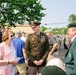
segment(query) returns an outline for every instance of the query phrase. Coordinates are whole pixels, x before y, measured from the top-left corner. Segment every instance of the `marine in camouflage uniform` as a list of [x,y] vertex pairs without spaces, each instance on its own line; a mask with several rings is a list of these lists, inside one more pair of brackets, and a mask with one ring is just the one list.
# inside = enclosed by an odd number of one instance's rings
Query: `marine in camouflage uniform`
[[[45,33],[38,31],[38,35],[37,33],[36,35],[37,32],[33,32],[35,33],[29,35],[26,41],[26,48],[25,48],[26,50],[26,54],[29,59],[28,62],[28,67],[29,65],[28,70],[28,75],[36,75],[37,70],[39,72],[40,72],[42,68],[46,65],[46,60],[48,55],[49,49],[49,44],[48,39]],[[40,27],[40,23],[36,22],[32,22],[34,23],[29,25],[31,25],[31,27],[36,27],[36,26]],[[36,30],[32,28],[34,30],[32,31],[36,31]],[[40,28],[39,27],[39,29],[40,29]],[[26,59],[27,59],[27,58],[26,57]]]

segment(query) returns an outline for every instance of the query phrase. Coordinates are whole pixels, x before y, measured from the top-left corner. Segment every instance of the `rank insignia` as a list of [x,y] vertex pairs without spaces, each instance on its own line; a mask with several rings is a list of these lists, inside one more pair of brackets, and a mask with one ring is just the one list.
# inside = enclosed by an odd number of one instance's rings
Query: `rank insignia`
[[34,40],[34,38],[31,39]]

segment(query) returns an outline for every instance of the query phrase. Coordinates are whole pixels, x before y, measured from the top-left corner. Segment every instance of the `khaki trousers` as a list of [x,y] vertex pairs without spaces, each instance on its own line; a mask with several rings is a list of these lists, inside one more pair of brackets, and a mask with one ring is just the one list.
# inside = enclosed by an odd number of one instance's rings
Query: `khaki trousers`
[[26,65],[27,64],[24,63],[16,65],[17,69],[21,75],[24,74],[26,74]]

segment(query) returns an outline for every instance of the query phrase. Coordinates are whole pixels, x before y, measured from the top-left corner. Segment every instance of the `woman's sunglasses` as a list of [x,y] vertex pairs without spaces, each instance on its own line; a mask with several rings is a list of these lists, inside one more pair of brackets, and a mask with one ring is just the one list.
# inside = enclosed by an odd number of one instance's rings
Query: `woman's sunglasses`
[[13,35],[15,34],[11,35],[9,36],[11,37],[15,36]]

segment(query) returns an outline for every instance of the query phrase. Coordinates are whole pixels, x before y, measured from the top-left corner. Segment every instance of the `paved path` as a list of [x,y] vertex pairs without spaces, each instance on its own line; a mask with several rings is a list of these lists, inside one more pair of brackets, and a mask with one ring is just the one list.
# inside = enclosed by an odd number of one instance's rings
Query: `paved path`
[[58,51],[58,57],[61,58],[62,61],[64,62],[65,55],[67,51],[66,49],[62,48]]

